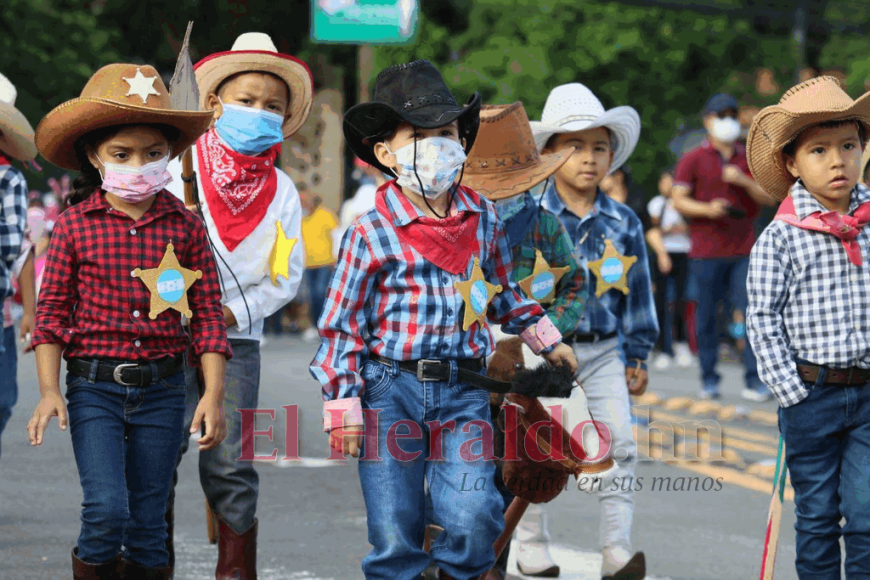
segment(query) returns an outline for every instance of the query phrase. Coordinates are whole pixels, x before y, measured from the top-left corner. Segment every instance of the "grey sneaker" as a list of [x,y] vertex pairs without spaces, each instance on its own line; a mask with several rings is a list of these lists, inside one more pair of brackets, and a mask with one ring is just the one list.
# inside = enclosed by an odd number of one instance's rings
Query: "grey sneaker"
[[744,388],[741,394],[743,399],[755,402],[766,402],[772,399],[772,396],[766,388],[762,389],[756,389]]
[[708,387],[705,386],[698,394],[698,398],[702,400],[710,400],[722,398],[718,386]]

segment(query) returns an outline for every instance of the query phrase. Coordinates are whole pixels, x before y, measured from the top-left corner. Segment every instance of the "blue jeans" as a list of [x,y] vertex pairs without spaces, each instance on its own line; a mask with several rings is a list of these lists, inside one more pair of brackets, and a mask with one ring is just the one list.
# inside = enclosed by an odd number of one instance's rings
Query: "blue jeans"
[[[691,286],[696,289],[695,298],[697,302],[696,317],[697,339],[703,386],[707,389],[717,389],[722,378],[716,371],[718,359],[719,335],[717,325],[717,307],[720,302],[727,298],[733,308],[745,314],[747,303],[746,283],[749,263],[749,256],[735,258],[693,259],[690,264]],[[747,389],[766,390],[758,375],[756,358],[747,340],[743,350],[744,378]]]
[[17,353],[15,339],[15,330],[13,326],[3,329],[0,338],[0,435],[1,437],[6,425],[12,414],[12,409],[17,402],[18,395],[17,374]]
[[77,546],[79,558],[91,564],[99,564],[111,560],[125,547],[127,560],[149,568],[158,568],[168,565],[168,553],[165,547],[166,531],[164,512],[171,485],[175,461],[182,441],[185,389],[183,372],[179,373],[146,387],[126,387],[110,382],[90,382],[87,378],[66,374],[66,394],[71,438],[83,493],[82,527]]
[[[242,451],[241,415],[237,409],[255,409],[258,404],[260,369],[259,341],[232,339],[233,358],[228,361],[226,369],[224,411],[227,424],[227,435],[224,441],[214,449],[198,452],[200,480],[203,490],[212,510],[238,534],[246,532],[254,523],[258,498],[259,478],[252,461],[239,461]],[[178,463],[190,445],[189,431],[199,398],[196,370],[186,364],[185,371],[187,387],[186,408],[184,419],[185,438],[178,455]],[[174,487],[177,477],[177,470],[173,478],[171,499],[174,503]]]
[[[807,384],[810,395],[798,404],[779,409],[779,427],[785,443],[786,461],[795,495],[796,515],[796,566],[800,580],[839,580],[841,567],[840,536],[844,539],[846,551],[845,570],[847,580],[865,580],[870,578],[870,384],[846,387],[823,385],[826,374],[824,370],[815,384]],[[841,528],[840,519],[845,518],[846,524]]]
[[310,294],[310,316],[312,324],[316,327],[319,321],[325,301],[332,273],[333,273],[333,265],[305,269],[305,281],[308,286]]
[[[367,423],[366,432],[376,436],[378,457],[368,454],[373,450],[365,449],[359,462],[359,476],[367,511],[368,539],[373,548],[361,563],[366,580],[417,580],[432,560],[445,572],[458,580],[470,580],[490,569],[495,561],[493,543],[504,528],[503,501],[494,484],[495,466],[493,461],[463,459],[459,452],[463,443],[480,437],[482,428],[474,425],[464,434],[461,429],[471,421],[479,421],[491,427],[488,392],[457,381],[455,365],[449,382],[419,382],[413,374],[399,370],[398,364],[386,365],[369,360],[360,371],[366,386],[362,396],[362,409],[378,410],[377,425]],[[429,461],[430,421],[456,421],[452,432],[446,426],[441,433],[442,459]],[[419,426],[421,437],[387,441],[391,427],[400,420]],[[428,520],[445,529],[432,543],[430,555],[423,550],[424,532]],[[407,460],[389,451],[396,446],[406,453],[420,452],[416,458]],[[404,424],[392,430],[400,436],[410,433],[410,425]],[[426,501],[423,480],[428,483],[431,505]],[[481,444],[475,443],[470,447],[473,453],[482,453]],[[427,514],[429,504],[434,513]]]

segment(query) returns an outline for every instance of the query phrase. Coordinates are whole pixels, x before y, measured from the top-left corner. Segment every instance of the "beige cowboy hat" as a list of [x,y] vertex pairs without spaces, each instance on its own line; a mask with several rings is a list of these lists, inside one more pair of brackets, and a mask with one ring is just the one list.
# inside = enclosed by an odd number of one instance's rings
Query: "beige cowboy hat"
[[789,89],[780,100],[779,104],[764,108],[754,119],[747,140],[747,155],[749,167],[754,178],[768,194],[779,200],[786,198],[795,179],[787,170],[782,152],[784,147],[796,138],[802,130],[812,125],[827,121],[854,119],[863,124],[870,136],[870,92],[853,101],[843,89],[835,77],[825,76],[811,79]]
[[96,129],[119,125],[149,124],[168,125],[178,130],[180,137],[170,142],[172,155],[177,156],[195,142],[197,138],[207,130],[213,118],[213,111],[195,112],[174,110],[171,105],[169,92],[155,69],[147,65],[125,64],[111,64],[100,69],[89,79],[78,98],[63,103],[47,114],[37,126],[35,141],[40,153],[50,162],[65,169],[82,170],[73,145],[81,138]]
[[0,73],[0,151],[20,161],[30,161],[36,158],[37,150],[34,140],[34,130],[21,112],[14,106],[17,95],[17,91],[13,84],[4,76]]
[[541,155],[536,147],[527,115],[521,101],[508,105],[483,105],[480,111],[480,124],[477,137],[466,161],[462,182],[491,201],[511,197],[529,190],[552,175],[568,160],[574,148],[567,149],[556,153]]
[[313,79],[310,71],[305,63],[296,57],[279,53],[271,38],[267,34],[252,32],[239,35],[230,51],[208,55],[193,66],[200,93],[200,108],[205,109],[208,95],[216,92],[222,82],[233,75],[243,72],[265,72],[270,73],[285,81],[290,90],[290,101],[287,114],[282,127],[284,138],[288,138],[301,128],[310,113],[313,101]]

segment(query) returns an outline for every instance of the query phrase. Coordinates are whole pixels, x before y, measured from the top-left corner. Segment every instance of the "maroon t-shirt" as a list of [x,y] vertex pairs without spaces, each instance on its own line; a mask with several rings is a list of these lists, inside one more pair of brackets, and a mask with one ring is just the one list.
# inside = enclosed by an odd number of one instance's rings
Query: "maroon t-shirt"
[[748,256],[756,239],[754,225],[759,213],[759,206],[744,188],[724,182],[722,178],[723,167],[729,164],[737,166],[747,175],[751,175],[744,146],[738,143],[730,160],[725,161],[717,150],[706,139],[702,145],[685,154],[678,163],[674,177],[675,185],[682,185],[689,188],[694,199],[705,202],[720,198],[727,200],[733,208],[745,211],[747,216],[737,219],[726,216],[722,219],[692,218],[689,222],[691,243],[690,258],[723,258]]

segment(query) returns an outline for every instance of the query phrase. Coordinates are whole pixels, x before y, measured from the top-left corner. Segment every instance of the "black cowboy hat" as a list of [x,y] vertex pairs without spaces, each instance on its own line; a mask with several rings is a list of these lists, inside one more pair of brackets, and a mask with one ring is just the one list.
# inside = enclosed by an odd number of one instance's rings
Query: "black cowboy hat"
[[464,106],[460,106],[447,87],[440,73],[428,60],[417,60],[406,64],[394,65],[380,72],[377,77],[373,100],[355,105],[345,113],[343,123],[344,136],[354,153],[364,161],[391,175],[391,171],[379,162],[373,152],[374,143],[391,135],[402,121],[421,128],[437,128],[458,120],[459,136],[465,139],[465,152],[469,153],[477,135],[479,124],[480,94],[476,92],[470,97]]

